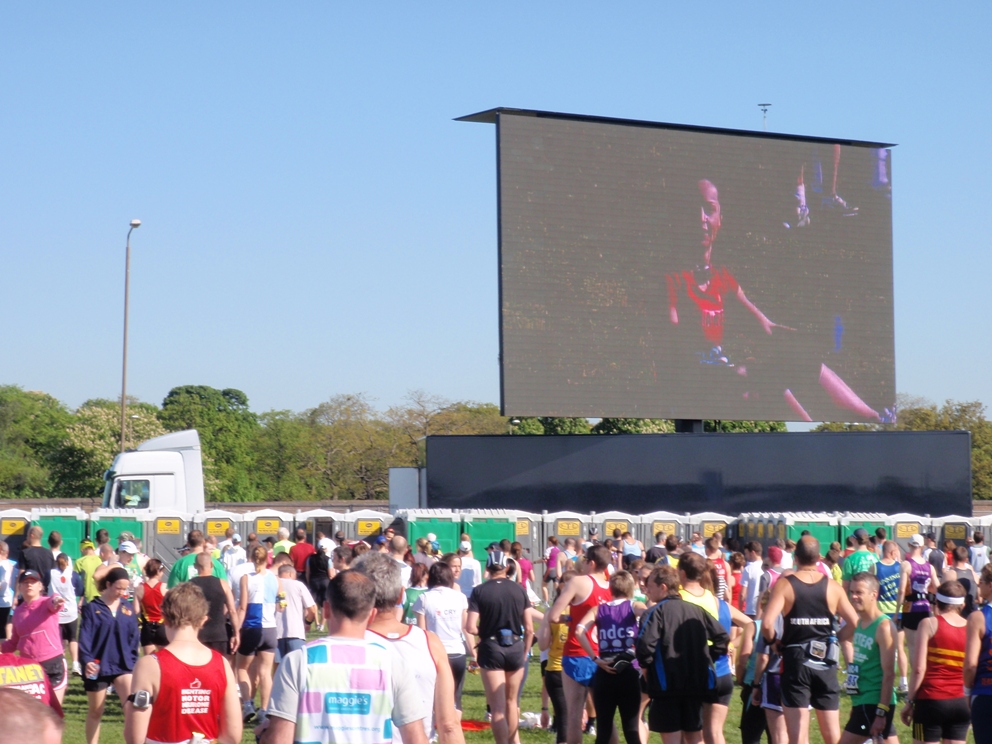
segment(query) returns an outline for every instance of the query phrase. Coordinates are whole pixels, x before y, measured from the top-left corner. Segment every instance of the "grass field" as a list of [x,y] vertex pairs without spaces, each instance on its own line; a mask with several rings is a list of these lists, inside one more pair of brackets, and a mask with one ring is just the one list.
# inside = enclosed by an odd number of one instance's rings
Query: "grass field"
[[[82,682],[79,677],[73,677],[65,699],[66,726],[64,738],[65,744],[85,744],[84,724],[87,704]],[[468,674],[463,697],[464,715],[465,719],[482,720],[485,715],[485,699],[480,676]],[[114,743],[123,741],[123,718],[118,698],[108,698],[101,734],[101,742]],[[522,711],[541,712],[539,664],[533,662],[530,667],[522,701]],[[741,707],[738,689],[733,699],[725,731],[725,736],[728,744],[741,744],[738,727]],[[521,744],[554,744],[554,734],[541,730],[521,730]],[[485,732],[465,732],[466,744],[481,744],[492,741],[491,733]],[[908,727],[898,724],[899,739],[903,742],[911,742],[911,736]],[[842,726],[846,723],[850,703],[846,696],[842,698],[841,718]],[[824,744],[814,723],[811,730],[810,744]],[[254,744],[254,736],[250,730],[246,730],[243,740],[244,744]],[[660,737],[652,733],[650,744],[660,744]],[[592,737],[586,736],[587,744],[593,741]]]

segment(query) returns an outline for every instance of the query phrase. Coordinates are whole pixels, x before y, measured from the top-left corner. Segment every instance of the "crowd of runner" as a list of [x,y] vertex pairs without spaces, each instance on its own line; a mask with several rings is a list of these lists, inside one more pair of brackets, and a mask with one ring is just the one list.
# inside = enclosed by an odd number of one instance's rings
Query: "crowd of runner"
[[[386,742],[462,744],[462,691],[468,671],[480,674],[496,744],[519,744],[520,700],[532,655],[540,654],[542,712],[535,725],[551,730],[559,743],[580,744],[584,734],[606,743],[643,744],[652,730],[667,744],[723,744],[726,726],[739,727],[742,744],[807,744],[812,710],[826,744],[860,744],[870,739],[896,743],[895,718],[912,727],[913,742],[964,742],[972,728],[976,744],[992,744],[992,566],[980,531],[965,546],[937,545],[935,535],[912,535],[904,552],[881,528],[874,535],[858,528],[844,545],[822,546],[810,535],[768,546],[694,534],[686,541],[659,532],[649,549],[626,531],[603,539],[593,527],[585,540],[550,538],[544,554],[531,557],[521,544],[504,539],[476,557],[467,534],[452,553],[442,553],[432,534],[411,544],[391,528],[365,541],[285,530],[262,541],[230,531],[220,540],[194,529],[172,570],[142,553],[139,539],[124,531],[113,545],[104,529],[82,543],[75,563],[63,552],[60,534],[31,527],[16,565],[0,540],[0,700],[4,711],[31,721],[40,741],[61,740],[63,698],[71,673],[82,677],[87,697],[86,743],[97,744],[108,695],[123,705],[127,744],[213,741],[237,744],[248,724],[264,744],[307,742]],[[733,695],[742,699],[740,721],[727,720]],[[850,716],[840,720],[841,691],[850,695]]]

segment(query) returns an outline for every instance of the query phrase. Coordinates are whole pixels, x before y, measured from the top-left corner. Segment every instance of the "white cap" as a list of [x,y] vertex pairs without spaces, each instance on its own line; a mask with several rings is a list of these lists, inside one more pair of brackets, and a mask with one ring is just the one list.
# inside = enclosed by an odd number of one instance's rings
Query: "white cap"
[[909,545],[920,547],[924,546],[925,543],[924,538],[921,534],[915,532],[909,539]]
[[434,533],[429,533],[426,535],[426,539],[430,542],[434,542],[438,539]]
[[470,541],[464,540],[459,543],[459,551],[466,552],[471,552],[472,548],[472,544]]
[[138,550],[134,543],[130,541],[124,541],[120,543],[118,548],[118,552],[126,552],[133,555],[138,553]]

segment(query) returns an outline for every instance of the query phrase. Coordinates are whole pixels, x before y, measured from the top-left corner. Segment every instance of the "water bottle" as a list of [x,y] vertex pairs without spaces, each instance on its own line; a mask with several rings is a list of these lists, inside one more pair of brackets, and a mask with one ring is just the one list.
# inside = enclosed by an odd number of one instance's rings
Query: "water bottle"
[[91,680],[95,680],[99,677],[99,673],[100,659],[94,659],[92,663],[96,664],[97,670],[93,675],[87,675],[87,679]]

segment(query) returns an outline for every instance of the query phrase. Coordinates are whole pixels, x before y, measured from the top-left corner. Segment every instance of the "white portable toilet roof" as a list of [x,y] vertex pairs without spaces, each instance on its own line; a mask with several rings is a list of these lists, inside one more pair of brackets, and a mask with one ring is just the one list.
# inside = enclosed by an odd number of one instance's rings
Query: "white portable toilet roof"
[[246,512],[241,515],[242,520],[262,518],[273,518],[280,519],[284,521],[292,521],[293,515],[287,512],[279,510],[265,508]]
[[798,512],[787,512],[780,515],[784,520],[786,524],[794,524],[797,522],[821,522],[835,526],[840,523],[838,515],[834,513]]
[[166,518],[175,518],[190,523],[194,521],[195,515],[184,512],[166,509],[164,510],[156,510],[153,516],[155,518],[163,517]]
[[654,520],[663,520],[685,522],[687,518],[685,514],[679,514],[667,511],[655,511],[649,513],[640,515],[641,523],[646,524]]
[[932,526],[942,526],[947,523],[959,522],[970,523],[974,522],[974,517],[967,517],[959,515],[949,515],[942,517],[935,517],[930,519]]
[[0,517],[7,518],[31,520],[31,512],[22,509],[14,508],[8,509],[0,509]]
[[928,524],[932,521],[930,517],[925,517],[921,515],[906,513],[899,513],[895,514],[887,515],[887,519],[892,522],[904,521],[911,522],[918,522],[922,525]]
[[702,513],[689,514],[689,521],[723,521],[728,523],[734,520],[734,518],[728,515],[714,512],[702,512]]
[[298,511],[295,516],[296,520],[304,520],[323,518],[330,518],[336,520],[340,519],[341,513],[330,511],[330,510],[318,508],[304,511]]
[[634,523],[639,523],[640,516],[629,513],[617,511],[594,512],[590,516],[598,520],[613,519],[617,519],[630,521]]
[[203,521],[209,519],[227,519],[237,521],[242,521],[243,513],[234,512],[220,509],[207,510],[209,511],[200,512],[195,515],[195,521]]

